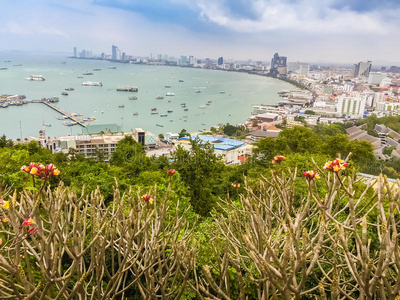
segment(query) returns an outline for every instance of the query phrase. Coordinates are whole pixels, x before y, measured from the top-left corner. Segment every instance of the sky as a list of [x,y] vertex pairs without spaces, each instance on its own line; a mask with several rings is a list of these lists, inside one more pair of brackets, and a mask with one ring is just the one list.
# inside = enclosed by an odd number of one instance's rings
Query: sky
[[214,59],[222,56],[226,59],[270,61],[275,52],[288,57],[288,61],[331,63],[353,63],[370,60],[375,64],[400,64],[400,0],[139,0],[0,0],[1,14],[0,37],[0,51],[11,51],[61,52],[71,55],[73,47],[89,50],[96,54],[104,53],[111,54],[111,45],[116,45],[129,55],[144,56],[163,54],[178,57],[182,55]]

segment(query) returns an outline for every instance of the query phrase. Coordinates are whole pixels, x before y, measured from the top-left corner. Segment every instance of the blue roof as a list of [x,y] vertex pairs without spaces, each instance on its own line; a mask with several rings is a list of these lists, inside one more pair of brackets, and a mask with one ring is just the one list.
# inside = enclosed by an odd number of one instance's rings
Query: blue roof
[[[237,148],[246,144],[244,142],[233,139],[218,136],[200,135],[195,134],[191,136],[192,139],[199,137],[202,141],[207,142],[208,142],[214,146],[214,149],[219,150],[225,151]],[[177,139],[179,140],[190,140],[190,138],[191,137],[186,136],[184,137]]]

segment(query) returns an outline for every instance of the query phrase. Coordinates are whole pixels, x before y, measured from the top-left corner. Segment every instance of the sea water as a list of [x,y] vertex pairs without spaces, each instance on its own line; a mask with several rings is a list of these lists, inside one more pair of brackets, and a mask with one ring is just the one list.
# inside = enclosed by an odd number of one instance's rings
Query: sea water
[[[226,123],[235,124],[244,123],[251,113],[255,104],[276,104],[279,100],[278,91],[292,88],[289,84],[275,79],[243,73],[179,67],[126,64],[97,60],[74,59],[59,55],[48,55],[13,53],[0,53],[0,68],[8,68],[0,71],[0,94],[19,94],[26,95],[26,101],[57,96],[60,100],[56,105],[69,112],[81,114],[85,117],[95,117],[91,125],[116,124],[125,132],[140,128],[155,134],[170,132],[178,132],[182,129],[192,132],[207,130],[211,127]],[[64,126],[61,121],[56,119],[60,114],[41,103],[31,103],[21,106],[10,106],[6,108],[0,108],[0,133],[12,139],[36,136],[46,123],[46,135],[50,137],[83,133],[87,133],[86,129],[78,125],[71,127]],[[138,86],[138,92],[124,92],[115,90],[119,85]],[[28,81],[24,79],[32,75],[43,75],[46,81]],[[100,81],[104,86],[81,86],[84,81]],[[60,94],[71,86],[75,91],[68,91],[68,97]],[[129,96],[136,96],[137,100],[129,100]],[[169,92],[176,96],[165,96]],[[160,95],[165,99],[155,99]],[[93,73],[93,75],[82,75],[85,73]],[[159,114],[152,114],[152,109]]]

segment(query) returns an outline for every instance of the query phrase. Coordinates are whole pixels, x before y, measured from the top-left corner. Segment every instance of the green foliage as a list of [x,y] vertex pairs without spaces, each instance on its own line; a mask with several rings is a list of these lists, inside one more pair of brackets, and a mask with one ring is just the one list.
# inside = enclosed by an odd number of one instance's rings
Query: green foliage
[[224,134],[228,135],[229,136],[233,136],[237,131],[237,127],[229,124],[229,123],[225,125],[223,129]]

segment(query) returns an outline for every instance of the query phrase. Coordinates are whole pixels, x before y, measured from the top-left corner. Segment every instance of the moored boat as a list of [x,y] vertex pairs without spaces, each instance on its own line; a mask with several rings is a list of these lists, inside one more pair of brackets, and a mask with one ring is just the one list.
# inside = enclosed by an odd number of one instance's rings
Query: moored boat
[[34,81],[45,81],[45,78],[41,75],[30,75],[29,77],[25,78],[25,80]]

